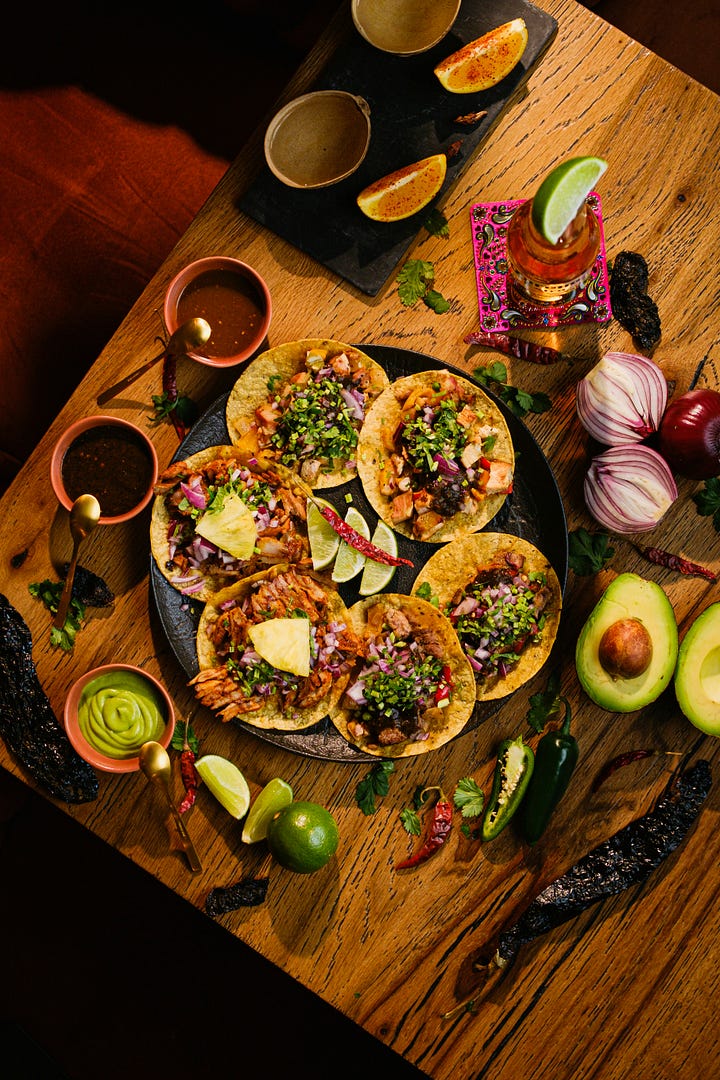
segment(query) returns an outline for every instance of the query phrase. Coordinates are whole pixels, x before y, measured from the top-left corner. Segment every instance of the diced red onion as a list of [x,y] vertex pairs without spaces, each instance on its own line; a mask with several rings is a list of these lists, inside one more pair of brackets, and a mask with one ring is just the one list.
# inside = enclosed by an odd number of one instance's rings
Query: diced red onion
[[204,493],[200,490],[181,481],[180,488],[184,496],[193,507],[199,509],[204,509],[206,505],[206,499]]
[[611,448],[593,459],[584,482],[584,497],[589,511],[601,525],[618,533],[630,533],[648,531],[658,524],[679,494],[671,471],[664,459],[655,451],[643,445],[630,444]]
[[667,402],[668,386],[662,371],[654,361],[641,355],[608,352],[576,386],[576,406],[579,419],[587,431],[600,443],[611,447],[641,441],[658,430]]
[[459,466],[454,462],[446,458],[439,453],[434,453],[433,458],[434,462],[437,464],[439,473],[444,476],[449,477],[456,476],[460,471]]

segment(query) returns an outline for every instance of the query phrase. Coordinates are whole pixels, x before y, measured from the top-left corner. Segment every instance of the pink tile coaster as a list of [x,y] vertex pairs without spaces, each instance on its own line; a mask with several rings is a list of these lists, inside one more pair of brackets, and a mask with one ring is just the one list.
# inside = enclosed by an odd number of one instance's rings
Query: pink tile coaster
[[471,223],[481,330],[485,332],[506,332],[510,329],[557,328],[584,323],[604,323],[612,318],[603,222],[600,197],[592,191],[586,199],[598,217],[600,236],[600,250],[588,284],[573,300],[563,305],[536,305],[514,295],[509,284],[506,247],[507,227],[514,211],[524,200],[474,204],[471,209]]

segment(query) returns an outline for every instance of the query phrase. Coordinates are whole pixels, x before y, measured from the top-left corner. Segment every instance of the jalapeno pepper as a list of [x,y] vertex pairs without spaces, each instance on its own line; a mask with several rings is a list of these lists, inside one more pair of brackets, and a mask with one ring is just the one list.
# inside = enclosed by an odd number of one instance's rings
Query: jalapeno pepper
[[534,769],[534,755],[531,747],[525,744],[521,735],[516,739],[506,739],[500,746],[494,774],[492,790],[482,824],[482,839],[486,841],[493,839],[505,828],[519,807],[526,790]]
[[578,760],[579,752],[577,741],[570,732],[571,712],[569,704],[565,698],[560,697],[566,709],[562,726],[546,733],[538,743],[535,756],[535,769],[523,803],[522,832],[528,843],[534,844],[543,833],[553,812],[566,790]]

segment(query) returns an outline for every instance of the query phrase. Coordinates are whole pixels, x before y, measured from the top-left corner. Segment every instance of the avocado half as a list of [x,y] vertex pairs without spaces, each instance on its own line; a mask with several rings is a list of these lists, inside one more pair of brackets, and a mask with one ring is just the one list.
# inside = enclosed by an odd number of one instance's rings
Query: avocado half
[[697,728],[711,735],[720,735],[720,601],[705,609],[691,625],[680,646],[674,683],[676,696],[682,712]]
[[[578,678],[586,694],[599,706],[612,712],[630,712],[641,708],[655,700],[668,685],[673,676],[678,655],[678,630],[673,609],[663,589],[657,584],[632,573],[622,573],[609,585],[585,622],[577,642],[575,660]],[[602,636],[611,625],[622,619],[637,619],[645,626],[652,642],[652,657],[646,670],[636,677],[626,678],[611,675],[600,663],[599,646]]]

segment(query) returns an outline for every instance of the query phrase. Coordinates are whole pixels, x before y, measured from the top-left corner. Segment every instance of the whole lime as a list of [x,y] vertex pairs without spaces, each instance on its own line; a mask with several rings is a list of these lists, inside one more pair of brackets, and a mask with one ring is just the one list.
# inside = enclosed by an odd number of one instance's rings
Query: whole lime
[[330,859],[337,849],[339,837],[337,825],[334,818],[326,808],[309,801],[296,801],[283,808],[274,815],[268,827],[267,839],[269,850],[277,862],[285,868],[298,873],[311,873],[323,867]]

